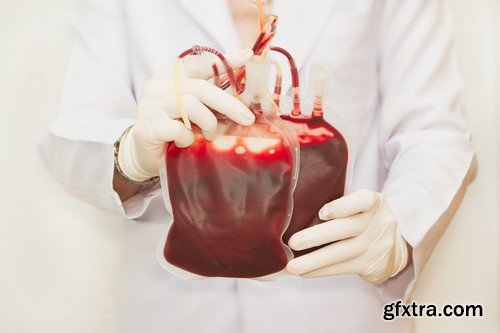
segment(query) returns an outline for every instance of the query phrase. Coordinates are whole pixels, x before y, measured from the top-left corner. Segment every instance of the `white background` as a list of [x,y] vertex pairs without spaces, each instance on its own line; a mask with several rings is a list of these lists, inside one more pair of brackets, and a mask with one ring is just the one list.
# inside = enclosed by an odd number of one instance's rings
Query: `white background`
[[[46,126],[57,110],[64,72],[73,35],[66,15],[74,0],[0,0],[0,239],[0,332],[81,332],[106,333],[115,331],[116,287],[113,283],[119,271],[121,228],[126,221],[82,203],[65,194],[43,167],[37,151],[37,144]],[[495,332],[500,326],[499,252],[500,220],[500,127],[499,46],[494,43],[499,40],[500,32],[494,21],[500,21],[500,0],[449,0],[456,23],[458,53],[466,88],[464,104],[479,162],[478,176],[471,186],[457,215],[430,260],[413,295],[416,301],[442,305],[446,303],[481,303],[485,309],[485,317],[481,319],[424,318],[417,321],[418,332]]]

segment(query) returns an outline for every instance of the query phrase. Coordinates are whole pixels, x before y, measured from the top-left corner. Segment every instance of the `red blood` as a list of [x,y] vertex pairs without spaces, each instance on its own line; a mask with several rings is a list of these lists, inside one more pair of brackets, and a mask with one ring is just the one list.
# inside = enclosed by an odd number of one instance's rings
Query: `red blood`
[[291,191],[292,159],[290,148],[284,144],[283,137],[277,133],[269,131],[269,124],[257,121],[252,127],[239,126],[231,121],[219,121],[219,129],[221,134],[213,143],[205,140],[197,133],[194,145],[187,148],[179,148],[173,144],[168,144],[166,150],[167,175],[170,198],[172,204],[174,221],[168,233],[163,255],[169,263],[198,275],[228,277],[256,277],[278,272],[286,266],[288,257],[281,239],[287,217],[288,199]]
[[[348,158],[348,150],[346,142],[342,135],[321,116],[297,116],[283,115],[282,118],[296,131],[300,146],[300,165],[298,181],[294,193],[294,205],[292,219],[283,237],[284,244],[288,244],[288,240],[294,233],[322,222],[317,215],[323,205],[342,196],[344,191]],[[299,251],[293,251],[296,257],[310,252],[320,247]]]

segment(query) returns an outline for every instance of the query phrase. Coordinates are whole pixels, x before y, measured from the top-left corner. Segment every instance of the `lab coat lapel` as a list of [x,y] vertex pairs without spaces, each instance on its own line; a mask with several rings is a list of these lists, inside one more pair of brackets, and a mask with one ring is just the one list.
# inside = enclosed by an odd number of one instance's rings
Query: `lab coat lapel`
[[[301,66],[305,63],[316,42],[324,30],[328,21],[332,19],[342,0],[332,0],[328,1],[322,0],[311,0],[307,1],[299,0],[276,0],[273,11],[278,16],[278,20],[277,32],[272,44],[284,47],[294,56],[297,66],[300,71]],[[284,82],[284,92],[290,87],[290,82]]]
[[[235,50],[241,47],[235,31],[233,22],[227,5],[226,0],[177,0],[193,19],[198,24],[204,29],[207,33],[218,45],[209,45],[207,46],[215,47],[224,52]],[[195,44],[198,42],[194,40],[188,42]]]

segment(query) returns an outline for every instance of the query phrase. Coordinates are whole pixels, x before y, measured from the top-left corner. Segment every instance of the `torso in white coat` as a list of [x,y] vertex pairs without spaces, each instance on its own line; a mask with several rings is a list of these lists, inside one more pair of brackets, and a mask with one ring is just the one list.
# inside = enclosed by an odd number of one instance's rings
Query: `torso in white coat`
[[[163,332],[288,332],[404,332],[400,325],[385,323],[382,318],[382,300],[375,289],[356,276],[348,276],[310,280],[291,277],[274,283],[266,283],[247,280],[218,279],[191,283],[180,281],[159,268],[154,256],[159,236],[172,217],[167,216],[162,201],[158,199],[146,221],[132,227],[124,247],[126,267],[121,277],[127,282],[123,292],[127,298],[122,304],[124,308],[124,331],[135,332]],[[273,44],[285,46],[297,59],[302,77],[306,78],[311,61],[329,61],[335,64],[335,69],[332,99],[336,109],[351,126],[363,126],[364,130],[351,129],[365,138],[375,115],[377,99],[375,44],[378,12],[367,6],[323,2],[310,3],[311,9],[301,3],[303,10],[281,1],[276,3],[274,12],[279,16],[278,32]],[[215,46],[225,51],[241,48],[225,1],[210,1],[210,8],[202,1],[167,2],[163,1],[130,2],[129,15],[132,67],[134,89],[138,95],[153,71],[160,66],[169,66],[177,54],[195,44]],[[377,188],[380,182],[378,172],[372,168],[365,172],[359,186]],[[374,166],[379,165],[375,155],[366,162]],[[286,63],[282,60],[282,68],[286,68]],[[364,118],[364,124],[359,123]]]
[[[404,296],[435,243],[425,244],[426,233],[447,206],[447,201],[457,190],[468,166],[472,152],[468,144],[468,133],[453,102],[461,88],[452,59],[448,57],[449,29],[441,14],[442,6],[438,1],[417,1],[413,3],[369,0],[301,1],[273,0],[273,12],[279,16],[278,32],[272,44],[286,48],[295,56],[302,78],[307,78],[311,61],[329,61],[335,66],[329,95],[335,111],[346,123],[351,147],[350,161],[354,169],[349,191],[364,187],[383,192],[398,219],[402,233],[415,250],[414,263],[390,282],[378,288],[353,275],[313,279],[289,277],[270,283],[241,279],[211,279],[195,282],[183,281],[164,271],[156,261],[156,250],[163,231],[172,218],[167,212],[157,189],[142,194],[125,203],[123,209],[111,187],[112,167],[112,144],[123,130],[132,123],[141,88],[157,67],[171,66],[177,54],[195,44],[212,46],[226,52],[240,48],[226,1],[179,0],[109,1],[108,5],[96,0],[86,0],[77,10],[75,25],[79,38],[71,61],[61,114],[51,127],[42,148],[45,161],[62,184],[73,194],[98,206],[139,219],[126,221],[123,242],[123,267],[118,284],[120,297],[120,332],[288,332],[411,332],[413,324],[407,318],[389,322],[382,320],[384,297]],[[397,196],[401,188],[414,188],[413,180],[432,178],[428,172],[405,179],[403,170],[412,169],[419,157],[411,154],[401,157],[405,151],[431,145],[422,134],[437,119],[455,129],[441,137],[456,136],[455,140],[431,143],[464,163],[449,171],[447,160],[438,161],[451,179],[434,185],[446,188],[437,196],[443,201],[428,204],[429,212],[412,221],[415,210],[410,203],[427,195],[418,190]],[[90,161],[77,167],[69,161],[54,161],[57,154],[69,156],[83,146]],[[430,43],[436,43],[430,55],[422,49],[422,41],[432,35]],[[335,124],[336,115],[326,112],[325,118]],[[71,183],[70,179],[80,179],[80,184]],[[427,86],[435,86],[435,90],[427,91]],[[420,25],[421,32],[411,32]],[[419,257],[420,247],[425,254]]]

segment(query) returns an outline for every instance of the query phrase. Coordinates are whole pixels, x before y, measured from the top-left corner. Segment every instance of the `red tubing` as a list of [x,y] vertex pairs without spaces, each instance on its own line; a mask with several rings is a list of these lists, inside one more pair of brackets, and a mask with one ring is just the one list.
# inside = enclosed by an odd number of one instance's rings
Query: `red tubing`
[[270,50],[278,52],[282,54],[288,59],[289,62],[290,72],[291,70],[292,87],[297,88],[299,87],[299,76],[295,61],[290,53],[284,49],[280,47],[276,46],[269,46]]
[[284,55],[288,59],[291,75],[293,91],[293,107],[291,113],[292,116],[299,117],[301,116],[300,98],[299,87],[299,76],[297,67],[295,61],[289,52],[282,48],[277,46],[270,46],[269,49],[280,53]]
[[220,74],[217,66],[214,62],[212,65],[213,74],[214,72],[213,82],[215,86],[220,87]]
[[277,78],[275,83],[274,94],[274,100],[277,106],[279,107],[280,102],[281,90],[282,90],[281,83],[282,79],[281,78]]
[[[263,49],[261,46],[262,44],[266,44],[272,39],[268,37],[269,41],[267,40],[263,43],[264,38],[266,34],[263,30],[259,35],[257,39],[252,48],[252,50],[256,56],[261,54]],[[241,81],[245,75],[245,70],[244,68],[238,73],[237,78],[237,82],[241,82]],[[227,81],[220,87],[224,90],[228,88],[231,82]]]
[[226,74],[229,80],[229,83],[233,88],[237,94],[243,93],[241,87],[237,82],[233,70],[222,53],[215,49],[210,47],[204,46],[196,45],[191,48],[186,50],[180,54],[179,54],[178,58],[182,58],[188,55],[193,54],[199,54],[203,52],[208,52],[213,54],[217,56],[221,61],[226,71]]
[[[276,32],[277,23],[278,21],[278,17],[274,15],[270,15],[260,33],[257,39],[252,48],[255,55],[261,55],[264,50],[269,44]],[[238,69],[236,77],[236,81],[240,84],[245,76],[245,69],[243,68],[239,70]],[[226,80],[222,80],[221,89],[225,89],[229,87],[230,83]]]

